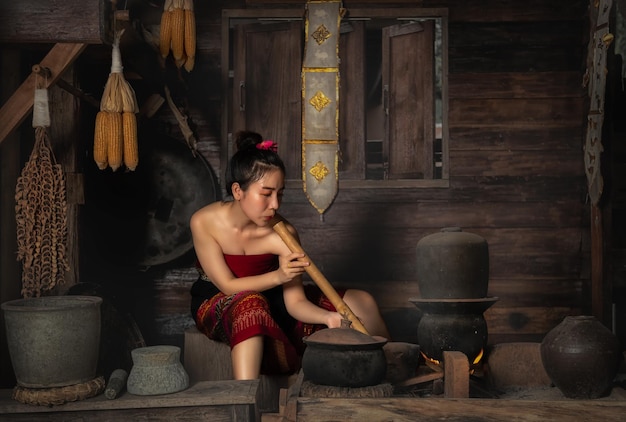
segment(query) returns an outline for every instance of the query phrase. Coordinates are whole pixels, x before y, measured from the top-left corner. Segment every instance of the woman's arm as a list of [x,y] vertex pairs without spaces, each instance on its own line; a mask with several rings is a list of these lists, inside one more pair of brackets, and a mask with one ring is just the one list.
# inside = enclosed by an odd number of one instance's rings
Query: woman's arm
[[301,280],[297,279],[287,284],[283,287],[285,304],[290,315],[299,321],[312,324],[322,324],[326,325],[330,328],[336,328],[341,327],[342,316],[337,312],[332,312],[319,307],[308,300],[305,295]]
[[278,269],[261,275],[238,278],[234,276],[225,261],[222,249],[212,232],[220,228],[214,227],[216,218],[207,209],[202,209],[192,216],[190,223],[194,247],[199,263],[209,279],[224,293],[228,295],[245,290],[263,291],[288,282],[304,271],[301,265],[289,265],[290,262],[302,256],[302,254],[290,254],[280,259],[281,263]]
[[[302,283],[302,277],[298,276],[293,280],[283,286],[285,304],[288,311],[291,316],[300,321],[313,324],[324,324],[331,328],[336,328],[341,326],[342,317],[339,313],[326,310],[317,306],[308,300],[306,297]],[[300,242],[298,234],[296,230],[292,225],[285,221],[285,226],[294,237]]]

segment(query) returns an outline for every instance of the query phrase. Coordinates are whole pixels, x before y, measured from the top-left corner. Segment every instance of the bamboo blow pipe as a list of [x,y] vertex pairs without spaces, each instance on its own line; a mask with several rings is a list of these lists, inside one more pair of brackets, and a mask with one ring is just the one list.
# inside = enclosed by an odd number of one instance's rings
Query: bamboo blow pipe
[[369,334],[364,326],[339,295],[333,287],[303,249],[297,240],[287,228],[281,218],[277,215],[271,223],[274,229],[292,252],[302,253],[306,255],[299,260],[305,260],[309,262],[309,266],[305,267],[305,270],[324,294],[325,294],[333,305],[342,316],[352,322],[352,327],[365,334]]

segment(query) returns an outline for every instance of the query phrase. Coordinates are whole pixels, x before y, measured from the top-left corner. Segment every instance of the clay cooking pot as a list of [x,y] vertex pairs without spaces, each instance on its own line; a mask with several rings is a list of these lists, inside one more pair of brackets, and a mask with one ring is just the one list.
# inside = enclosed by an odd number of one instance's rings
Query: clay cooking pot
[[387,339],[379,336],[370,336],[350,328],[327,328],[314,333],[303,339],[307,346],[303,355],[302,366],[305,378],[316,384],[351,388],[371,386],[380,384],[386,376],[387,363],[383,347],[387,343]]

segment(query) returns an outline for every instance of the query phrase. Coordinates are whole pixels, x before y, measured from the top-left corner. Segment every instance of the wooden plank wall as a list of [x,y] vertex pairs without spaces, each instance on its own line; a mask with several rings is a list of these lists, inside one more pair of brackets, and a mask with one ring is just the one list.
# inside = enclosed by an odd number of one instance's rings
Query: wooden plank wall
[[449,131],[450,189],[342,190],[321,223],[298,190],[286,194],[282,212],[298,227],[306,250],[334,284],[365,288],[376,295],[395,338],[414,340],[417,316],[407,298],[419,296],[415,271],[415,245],[419,239],[446,226],[457,226],[486,238],[490,252],[490,295],[501,298],[486,314],[491,341],[539,339],[567,314],[583,312],[588,305],[588,206],[585,202],[584,174],[582,164],[582,144],[585,92],[581,84],[584,67],[585,2],[569,2],[465,1],[432,1],[426,6],[450,8],[449,37]]
[[[335,286],[364,288],[376,296],[396,341],[416,341],[418,311],[406,299],[419,296],[415,271],[415,245],[422,237],[447,226],[459,226],[488,240],[490,255],[489,295],[501,298],[486,314],[491,342],[539,340],[566,315],[589,311],[589,206],[586,199],[582,154],[586,92],[581,83],[585,67],[586,1],[496,0],[429,0],[421,3],[426,7],[449,7],[449,188],[342,189],[322,222],[299,188],[287,190],[281,212],[298,227],[306,251]],[[190,324],[188,290],[196,276],[189,259],[142,273],[140,277],[116,277],[127,298],[132,305],[148,343],[182,343],[182,326]],[[197,67],[187,81],[192,88],[187,106],[199,132],[199,148],[220,175],[220,118],[222,97],[219,85],[221,34],[221,8],[245,8],[245,1],[197,2],[198,40]],[[105,276],[100,268],[88,281]],[[256,0],[254,7],[272,7]],[[162,110],[161,119],[169,119]],[[353,2],[343,2],[348,9]]]

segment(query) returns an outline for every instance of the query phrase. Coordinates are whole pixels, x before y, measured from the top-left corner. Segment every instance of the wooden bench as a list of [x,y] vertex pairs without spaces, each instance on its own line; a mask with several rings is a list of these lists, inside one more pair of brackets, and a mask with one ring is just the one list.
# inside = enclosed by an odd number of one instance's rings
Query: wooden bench
[[215,422],[240,421],[261,421],[260,412],[257,408],[260,380],[238,381],[204,381],[191,384],[189,388],[178,393],[146,396],[134,395],[126,392],[116,399],[110,400],[102,394],[92,398],[51,407],[23,404],[11,398],[12,389],[0,389],[0,418],[3,422],[16,421],[72,421],[87,420],[91,422],[144,420],[169,422],[174,421],[196,421],[203,420]]
[[[184,333],[183,364],[190,378],[190,382],[228,380],[233,380],[230,348],[227,344],[211,340],[193,326],[186,329]],[[261,375],[260,380],[258,409],[261,413],[278,412],[280,389],[289,387],[290,377],[286,376],[269,376]],[[295,376],[290,378],[295,379]]]

